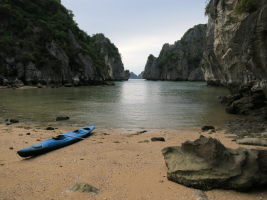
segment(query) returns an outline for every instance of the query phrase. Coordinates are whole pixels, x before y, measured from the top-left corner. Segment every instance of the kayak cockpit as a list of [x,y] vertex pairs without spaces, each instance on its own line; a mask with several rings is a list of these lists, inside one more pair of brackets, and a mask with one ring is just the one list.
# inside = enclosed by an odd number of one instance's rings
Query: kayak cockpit
[[62,140],[66,138],[66,136],[64,135],[57,135],[59,136],[52,137],[52,139],[57,140]]

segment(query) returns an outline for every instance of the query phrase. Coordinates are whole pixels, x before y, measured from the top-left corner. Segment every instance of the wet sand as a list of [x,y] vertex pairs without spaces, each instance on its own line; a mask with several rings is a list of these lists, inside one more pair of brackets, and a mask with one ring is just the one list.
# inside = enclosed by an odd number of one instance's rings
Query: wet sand
[[[30,159],[23,159],[16,154],[16,150],[32,144],[63,132],[74,130],[74,127],[62,127],[53,131],[48,131],[44,129],[47,127],[39,127],[16,124],[10,126],[0,125],[0,200],[33,200],[37,199],[48,200],[86,200],[91,199],[104,200],[197,200],[196,190],[168,181],[166,177],[167,169],[161,151],[164,147],[171,146],[177,146],[187,140],[194,140],[199,137],[200,133],[199,129],[176,130],[160,129],[146,129],[148,132],[141,134],[136,134],[140,129],[95,129],[94,135],[82,141],[58,150]],[[267,191],[261,191],[249,193],[243,193],[227,190],[214,190],[205,192],[210,200],[267,200]],[[100,189],[100,193],[96,195],[94,194],[74,192],[75,193],[66,192],[77,182],[84,182]],[[233,148],[242,147],[231,140],[230,135],[224,135],[222,130],[211,135],[205,134],[204,135],[218,138],[225,146]],[[151,142],[151,137],[158,137],[156,136],[164,137],[167,142]],[[243,146],[247,148],[262,149],[261,147]],[[146,140],[150,142],[143,142]]]

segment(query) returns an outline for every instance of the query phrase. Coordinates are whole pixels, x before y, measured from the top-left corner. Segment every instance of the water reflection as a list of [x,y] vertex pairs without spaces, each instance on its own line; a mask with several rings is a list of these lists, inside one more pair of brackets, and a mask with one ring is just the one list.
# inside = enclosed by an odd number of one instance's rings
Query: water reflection
[[186,82],[156,82],[140,80],[131,80],[127,82],[119,82],[113,87],[94,86],[90,87],[46,89],[12,90],[0,90],[0,115],[2,119],[14,117],[26,122],[39,123],[50,123],[54,121],[56,116],[65,115],[70,116],[71,120],[66,122],[59,122],[63,125],[84,126],[82,125],[93,124],[98,127],[113,128],[181,128],[191,126],[199,126],[203,124],[209,124],[220,125],[232,116],[226,114],[223,107],[217,102],[217,96],[228,93],[225,89],[207,87],[205,83],[197,82],[192,83]]

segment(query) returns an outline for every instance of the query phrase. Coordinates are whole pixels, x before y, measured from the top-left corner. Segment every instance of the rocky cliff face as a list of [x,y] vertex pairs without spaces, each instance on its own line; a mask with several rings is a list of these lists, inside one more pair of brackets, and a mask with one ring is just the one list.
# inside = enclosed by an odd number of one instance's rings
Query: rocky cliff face
[[138,77],[134,72],[130,72],[130,79],[138,79]]
[[257,87],[266,87],[267,83],[267,0],[211,0],[206,9],[206,13],[209,17],[209,21],[207,31],[207,47],[204,53],[203,65],[202,66],[205,78],[209,84],[217,85],[230,86],[251,85]]
[[143,71],[138,75],[138,79],[143,79],[144,71]]
[[172,80],[181,81],[185,80],[194,81],[204,80],[203,74],[200,65],[205,45],[206,25],[201,24],[194,27],[187,31],[180,41],[175,42],[173,45],[165,44],[162,49],[158,58],[157,58],[152,55],[149,56],[146,65],[143,77],[149,80]]
[[128,80],[129,76],[129,72],[124,70],[124,68],[119,51],[115,45],[111,43],[111,41],[102,34],[97,34],[92,37],[92,40],[96,49],[97,49],[99,53],[104,59],[105,65],[107,66],[108,70],[108,79],[113,80]]
[[33,85],[34,84],[53,84],[62,85],[66,84],[79,85],[84,85],[100,83],[106,80],[122,80],[127,79],[118,49],[106,38],[101,33],[91,37],[78,28],[77,24],[73,20],[73,16],[72,12],[63,7],[58,0],[41,0],[37,1],[31,0],[20,1],[14,0],[2,0],[0,6],[0,85],[21,84]]

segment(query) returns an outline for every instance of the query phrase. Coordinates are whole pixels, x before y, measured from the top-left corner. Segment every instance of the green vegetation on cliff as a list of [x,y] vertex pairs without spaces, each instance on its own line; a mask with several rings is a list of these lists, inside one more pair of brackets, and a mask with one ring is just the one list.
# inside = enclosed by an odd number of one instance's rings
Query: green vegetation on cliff
[[256,10],[257,10],[257,0],[243,0],[239,1],[235,9],[236,12],[242,14],[240,13],[244,13],[246,12],[250,13]]
[[[45,56],[46,52],[46,45],[47,41],[54,41],[66,50],[70,57],[75,56],[75,54],[68,44],[68,32],[69,30],[78,37],[80,43],[85,51],[87,51],[91,55],[100,70],[104,63],[102,59],[90,44],[91,38],[84,32],[79,29],[73,18],[73,13],[61,5],[58,0],[40,0],[36,1],[32,0],[2,0],[0,7],[0,20],[2,23],[2,27],[0,30],[0,48],[5,50],[6,53],[11,54],[15,54],[19,53],[16,59],[24,63],[31,61],[35,62],[40,67],[50,63],[54,59],[49,56]],[[20,48],[23,51],[19,51]]]
[[[117,48],[102,34],[98,34],[92,37],[88,35],[83,31],[79,29],[76,23],[73,19],[74,16],[72,12],[61,5],[60,0],[1,0],[0,5],[0,74],[5,77],[17,77],[16,70],[10,70],[10,64],[5,60],[12,58],[12,65],[20,63],[25,66],[32,62],[36,66],[37,70],[43,70],[48,67],[54,73],[66,71],[66,64],[69,72],[77,75],[76,71],[81,71],[81,68],[86,68],[83,63],[88,63],[88,61],[85,62],[84,56],[90,56],[91,63],[96,70],[92,76],[99,77],[102,79],[108,78],[110,69],[106,65],[104,57],[101,51],[104,48],[109,56],[114,56],[119,59],[121,59]],[[58,58],[60,53],[62,59]],[[102,40],[106,42],[100,42]]]

